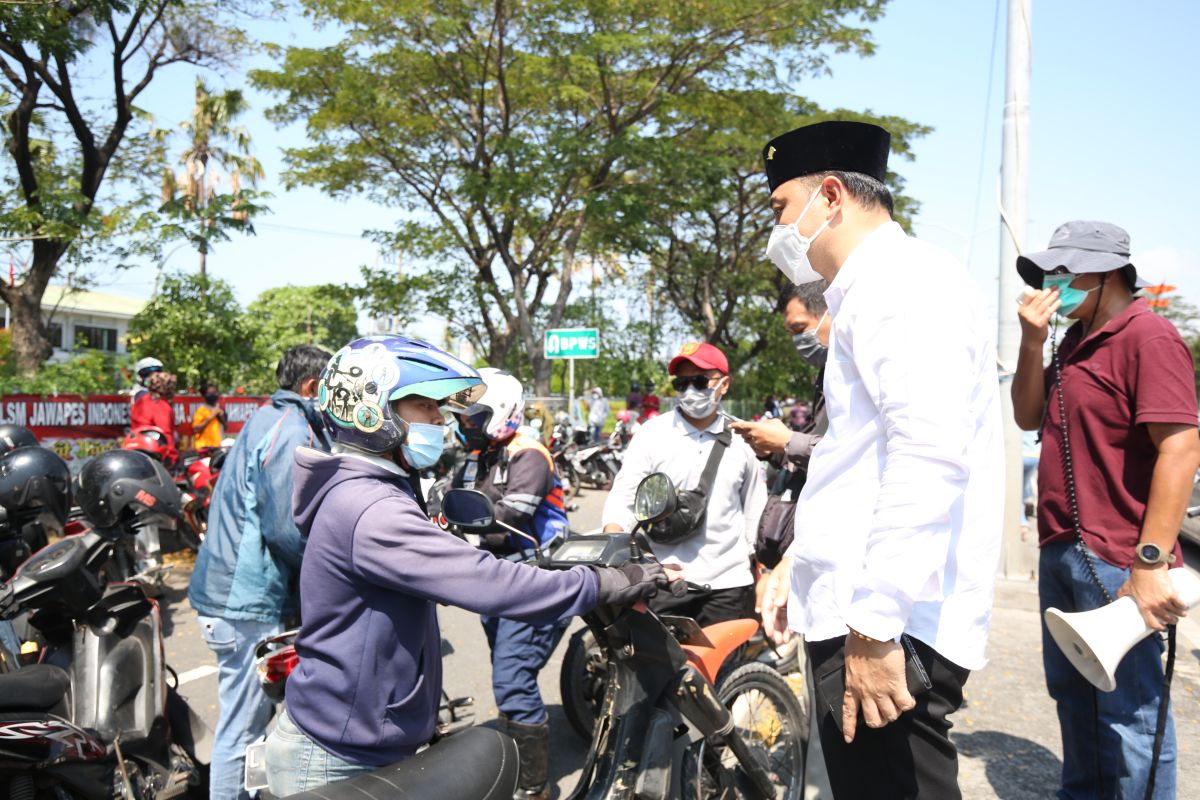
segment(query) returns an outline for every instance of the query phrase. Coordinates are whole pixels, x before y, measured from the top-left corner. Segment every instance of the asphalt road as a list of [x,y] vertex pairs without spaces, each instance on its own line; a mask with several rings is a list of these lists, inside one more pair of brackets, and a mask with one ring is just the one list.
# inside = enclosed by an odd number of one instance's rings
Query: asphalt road
[[[966,706],[955,716],[952,736],[960,751],[960,783],[965,799],[1033,800],[1053,795],[1061,765],[1061,746],[1054,706],[1045,693],[1041,665],[1041,648],[1036,589],[1034,582],[1002,580],[998,585],[989,646],[989,666],[971,676],[965,690]],[[169,578],[170,588],[164,600],[167,660],[180,675],[181,691],[200,714],[215,725],[217,713],[216,664],[200,635],[194,612],[187,605],[185,590],[191,564],[184,557]],[[1200,612],[1180,624],[1173,703],[1179,747],[1178,798],[1200,798],[1200,618]],[[444,658],[445,687],[452,696],[473,696],[475,721],[482,724],[497,717],[490,687],[490,668],[487,645],[476,615],[451,607],[439,610],[444,637],[452,650]],[[551,717],[551,775],[562,797],[572,789],[585,754],[585,743],[574,734],[562,713],[557,683],[565,644],[560,646],[539,680]],[[604,493],[586,492],[578,498],[579,509],[572,514],[572,528],[586,532],[597,526]],[[1200,546],[1185,544],[1185,561],[1194,569],[1200,566]],[[809,785],[809,798],[828,796],[816,786]]]

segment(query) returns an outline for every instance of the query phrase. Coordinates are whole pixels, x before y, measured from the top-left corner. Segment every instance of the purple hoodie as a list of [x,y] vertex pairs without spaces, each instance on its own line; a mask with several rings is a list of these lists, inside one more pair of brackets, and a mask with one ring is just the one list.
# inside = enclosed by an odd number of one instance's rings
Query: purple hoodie
[[323,748],[344,760],[376,767],[405,759],[433,736],[442,685],[441,646],[436,603],[450,604],[483,614],[543,624],[586,612],[596,604],[598,578],[587,566],[565,571],[547,571],[498,559],[433,525],[419,508],[406,478],[363,459],[299,448],[295,454],[294,487],[295,522],[308,539],[300,576],[303,622],[297,642],[299,664],[288,680],[286,708],[296,725]]

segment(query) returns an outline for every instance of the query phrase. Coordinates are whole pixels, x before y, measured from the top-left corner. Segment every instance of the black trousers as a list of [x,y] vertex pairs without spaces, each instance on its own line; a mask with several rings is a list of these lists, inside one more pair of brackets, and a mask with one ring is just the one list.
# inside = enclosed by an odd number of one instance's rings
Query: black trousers
[[948,717],[961,706],[969,671],[949,662],[920,640],[911,640],[933,686],[916,697],[916,706],[882,729],[867,728],[860,713],[853,742],[847,745],[842,732],[841,697],[827,697],[844,685],[844,637],[805,644],[813,676],[813,707],[833,795],[840,800],[885,800],[916,798],[932,800],[957,800],[962,797],[957,784],[957,751],[948,734],[952,725]]
[[706,592],[690,592],[682,598],[677,598],[666,591],[660,591],[648,604],[657,613],[691,617],[702,627],[719,622],[741,619],[754,619],[755,586],[752,584],[747,586]]

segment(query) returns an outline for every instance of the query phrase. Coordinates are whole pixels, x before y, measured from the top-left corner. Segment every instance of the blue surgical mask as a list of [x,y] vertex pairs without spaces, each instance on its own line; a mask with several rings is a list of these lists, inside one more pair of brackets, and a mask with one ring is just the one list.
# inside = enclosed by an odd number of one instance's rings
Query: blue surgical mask
[[444,446],[444,426],[438,425],[415,423],[408,423],[408,429],[406,439],[401,445],[402,454],[409,465],[416,470],[424,470],[436,464],[442,454]]
[[1089,293],[1098,289],[1099,285],[1087,290],[1070,287],[1071,283],[1078,275],[1068,273],[1057,275],[1046,275],[1043,280],[1043,289],[1058,289],[1061,304],[1057,311],[1059,315],[1065,317],[1077,309],[1084,301]]

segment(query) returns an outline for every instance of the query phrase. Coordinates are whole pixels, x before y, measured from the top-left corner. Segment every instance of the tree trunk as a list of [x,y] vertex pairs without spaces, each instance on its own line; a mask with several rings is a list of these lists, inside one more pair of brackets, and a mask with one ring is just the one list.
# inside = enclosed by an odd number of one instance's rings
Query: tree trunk
[[206,275],[206,252],[202,249],[199,254],[199,273],[202,277]]
[[8,287],[7,293],[11,314],[11,330],[13,354],[17,373],[22,376],[29,376],[35,373],[51,355],[53,351],[40,311],[40,296],[35,297],[27,282],[19,286]]
[[545,397],[551,395],[552,365],[553,361],[544,357],[541,353],[534,352],[531,358],[534,374],[534,387],[536,395],[540,397]]

